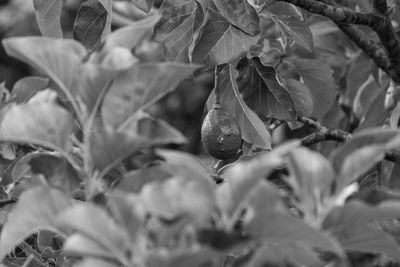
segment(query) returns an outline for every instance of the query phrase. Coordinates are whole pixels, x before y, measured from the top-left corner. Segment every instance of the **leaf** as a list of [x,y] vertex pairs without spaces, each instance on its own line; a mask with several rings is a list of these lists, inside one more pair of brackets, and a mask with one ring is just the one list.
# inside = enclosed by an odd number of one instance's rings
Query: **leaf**
[[170,177],[174,174],[168,170],[167,165],[163,164],[157,164],[159,165],[151,166],[146,168],[142,168],[125,173],[124,172],[123,179],[116,185],[115,189],[131,193],[138,193],[146,183],[158,180],[164,180]]
[[230,63],[236,61],[244,55],[246,55],[251,46],[257,44],[257,37],[252,37],[236,28],[215,11],[209,8],[206,18],[207,23],[203,27],[201,35],[194,48],[192,56],[192,62],[204,63],[209,67],[225,63]]
[[347,73],[346,82],[346,89],[345,94],[349,100],[349,104],[351,104],[355,97],[361,85],[366,81],[368,77],[371,73],[369,67],[369,59],[361,50],[356,54],[351,59],[349,70]]
[[151,215],[169,220],[173,220],[182,216],[186,217],[187,216],[194,221],[207,222],[211,217],[215,203],[214,196],[214,192],[211,184],[202,179],[194,179],[190,177],[174,176],[163,181],[155,181],[144,185],[141,191],[141,199],[144,206],[150,213]]
[[17,203],[9,214],[6,223],[2,229],[0,239],[0,260],[3,260],[6,255],[15,247],[25,239],[35,232],[40,229],[46,229],[55,230],[56,226],[54,216],[66,209],[71,203],[69,198],[60,191],[49,187],[35,187],[24,192],[20,197]]
[[[69,140],[69,136],[73,128],[73,118],[66,110],[52,101],[41,100],[37,94],[36,97],[32,98],[28,103],[22,104],[14,104],[5,115],[0,126],[0,138],[7,141],[35,144],[58,149],[62,151],[69,151],[70,145]],[[44,95],[49,91],[43,91]]]
[[336,238],[344,249],[352,251],[364,252],[369,253],[376,253],[383,254],[397,261],[400,261],[400,253],[397,242],[387,235],[366,225],[362,224],[351,224],[331,230],[332,233]]
[[64,229],[71,229],[89,238],[107,249],[118,259],[122,260],[126,259],[126,253],[130,253],[130,243],[127,232],[113,221],[114,220],[104,210],[99,207],[89,203],[80,203],[72,206],[65,210],[56,217],[56,221],[58,226]]
[[108,261],[101,259],[97,258],[93,258],[85,257],[83,260],[73,265],[76,267],[94,267],[92,266],[101,267],[119,267],[119,265],[117,263]]
[[381,92],[370,105],[359,125],[355,130],[355,132],[359,132],[369,128],[382,126],[389,115],[389,110],[385,108],[384,103],[386,94],[386,90],[382,90]]
[[155,146],[169,144],[183,144],[188,142],[185,136],[175,128],[166,122],[160,119],[154,118],[149,114],[139,110],[136,114],[120,127],[120,131],[123,131],[129,133],[135,133],[143,138],[148,140],[148,142]]
[[257,267],[266,266],[295,266],[297,265],[313,267],[323,266],[324,262],[319,258],[311,248],[297,243],[282,243],[276,244],[271,244],[267,243],[258,248],[251,257],[249,261],[246,266],[250,267],[251,266]]
[[147,13],[149,13],[151,9],[153,6],[154,0],[132,0],[131,2],[138,8],[143,11]]
[[214,0],[213,2],[217,7],[221,15],[226,18],[229,22],[237,27],[244,32],[252,36],[257,35],[260,31],[259,27],[260,21],[259,17],[256,10],[246,1],[240,0]]
[[310,116],[313,112],[314,108],[314,104],[312,96],[310,92],[310,90],[305,84],[291,78],[288,78],[284,80],[284,85],[285,85],[294,101],[297,112],[303,116]]
[[86,49],[82,45],[75,41],[66,39],[62,40],[38,37],[16,37],[12,38],[9,38],[2,41],[7,54],[20,60],[34,67],[39,71],[44,73],[58,85],[66,96],[69,96],[69,101],[74,101],[72,96],[75,95],[75,91],[74,82],[78,72],[80,65],[87,53]]
[[22,78],[15,83],[11,92],[10,99],[12,101],[18,103],[26,102],[38,92],[45,89],[48,85],[49,81],[49,79],[35,76],[30,76]]
[[359,87],[357,92],[354,98],[354,103],[350,103],[353,107],[353,112],[358,118],[362,119],[368,111],[376,98],[379,96],[382,91],[384,91],[388,84],[388,79],[381,86],[377,84],[372,76],[369,76],[365,82]]
[[288,37],[292,39],[294,43],[304,48],[310,52],[312,52],[313,48],[313,38],[312,33],[307,23],[298,16],[278,15],[278,17],[281,27],[288,36]]
[[[107,36],[104,46],[106,50],[116,47],[123,47],[127,48],[131,50],[135,47],[144,39],[146,35],[152,31],[155,24],[161,18],[157,15],[153,15],[138,21],[133,22],[127,26],[119,28]],[[135,4],[138,1],[134,1]]]
[[165,0],[160,7],[159,11],[162,16],[159,22],[155,26],[154,31],[156,40],[161,42],[164,54],[169,61],[189,62],[189,50],[194,38],[195,33],[198,31],[204,19],[204,10],[199,2],[191,0]]
[[287,89],[282,86],[278,81],[276,77],[276,72],[274,68],[263,66],[259,60],[255,58],[250,60],[246,59],[242,60],[238,67],[239,73],[237,80],[238,87],[246,104],[262,118],[266,118],[271,117],[283,120],[293,120],[296,116],[296,109],[294,100]]
[[115,129],[125,122],[126,119],[139,110],[144,109],[152,104],[166,94],[174,90],[177,85],[185,78],[191,74],[199,66],[187,65],[178,63],[164,62],[162,63],[147,63],[135,64],[129,69],[122,72],[116,76],[111,87],[105,97],[102,107],[102,115],[105,123]]
[[[220,97],[220,103],[224,110],[231,114],[236,120],[242,132],[242,139],[251,144],[264,149],[271,149],[271,136],[264,124],[254,111],[251,110],[244,101],[236,83],[236,79],[238,74],[231,64],[223,68],[219,73],[219,80],[220,84],[218,85]],[[215,90],[210,96],[208,103],[209,110],[215,101]]]
[[337,93],[335,80],[333,78],[333,70],[329,66],[322,62],[318,60],[304,59],[296,59],[291,61],[296,67],[300,76],[303,78],[304,82],[308,87],[312,96],[314,107],[313,117],[317,119],[321,119],[329,110],[333,104],[336,98]]
[[79,41],[90,51],[94,50],[100,43],[102,34],[106,26],[106,24],[108,13],[107,11],[100,1],[96,0],[85,0],[80,6],[74,24],[73,33],[74,39]]
[[60,18],[62,10],[65,0],[33,0],[33,5],[35,10],[36,18],[39,28],[43,36],[47,37],[58,38],[60,39],[63,38],[63,34],[60,22]]
[[385,128],[386,129],[378,128],[374,128],[365,130],[354,135],[352,139],[346,143],[338,150],[334,153],[332,162],[334,169],[338,174],[341,169],[345,159],[352,153],[357,149],[368,146],[373,145],[384,145],[390,142],[399,135],[400,132],[398,130]]
[[217,204],[221,211],[226,214],[227,218],[230,218],[252,189],[259,185],[259,181],[263,180],[269,174],[277,167],[284,163],[283,156],[293,149],[298,146],[298,142],[294,142],[282,145],[269,152],[260,153],[258,156],[246,161],[238,161],[226,168],[226,169],[223,173],[226,182],[216,191]]
[[325,229],[331,229],[337,227],[341,227],[346,224],[355,224],[368,223],[372,221],[377,221],[394,218],[400,218],[400,210],[399,201],[394,200],[390,200],[384,201],[376,205],[370,205],[362,201],[356,200],[351,201],[347,202],[342,206],[333,208],[323,221],[322,228]]
[[112,131],[104,130],[96,130],[91,134],[90,141],[90,149],[91,159],[93,162],[93,167],[99,171],[104,173],[108,171],[116,164],[126,157],[140,150],[149,146],[150,144],[147,139],[134,134],[129,134],[121,132]]
[[304,214],[304,218],[306,222],[314,222],[324,208],[325,201],[330,197],[330,190],[335,177],[335,173],[332,166],[328,160],[320,154],[309,149],[300,147],[289,154],[288,161],[289,170],[291,177],[288,181],[297,195],[299,207]]
[[95,241],[88,237],[82,234],[78,233],[74,233],[67,238],[63,246],[63,251],[69,255],[91,257],[101,258],[106,259],[113,260],[115,259],[114,255],[103,246],[99,244]]
[[297,243],[298,242],[305,244],[314,248],[318,248],[339,254],[340,256],[341,252],[332,239],[325,233],[313,228],[301,220],[291,215],[277,193],[275,187],[259,184],[252,191],[249,195],[247,201],[248,205],[252,208],[251,219],[245,223],[244,229],[247,234],[261,241],[274,243],[287,242]]

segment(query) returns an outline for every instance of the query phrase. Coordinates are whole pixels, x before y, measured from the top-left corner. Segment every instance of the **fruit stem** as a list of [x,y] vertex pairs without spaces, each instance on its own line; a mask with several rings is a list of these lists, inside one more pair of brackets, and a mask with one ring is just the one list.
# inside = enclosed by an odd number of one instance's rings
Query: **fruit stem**
[[222,69],[224,65],[217,65],[216,67],[215,65],[214,76],[214,84],[215,100],[214,105],[220,105],[220,96],[219,79],[219,73],[221,69]]

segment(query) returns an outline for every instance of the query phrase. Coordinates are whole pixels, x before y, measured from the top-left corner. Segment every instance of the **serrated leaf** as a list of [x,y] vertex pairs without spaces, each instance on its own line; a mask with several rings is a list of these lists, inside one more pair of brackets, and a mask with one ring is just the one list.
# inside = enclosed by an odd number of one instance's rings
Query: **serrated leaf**
[[299,16],[288,16],[282,15],[278,17],[284,31],[293,42],[311,52],[313,49],[313,38],[312,33],[307,23],[302,20]]
[[79,70],[80,65],[87,53],[86,49],[80,44],[73,40],[61,40],[39,37],[16,37],[12,38],[9,38],[2,41],[7,54],[20,60],[34,67],[39,71],[44,73],[58,85],[71,102],[74,101],[73,96],[75,93],[74,82]]
[[154,0],[131,0],[132,3],[138,8],[143,11],[147,13],[149,13],[154,4]]
[[40,229],[45,229],[56,230],[56,225],[54,216],[58,214],[68,207],[71,203],[69,198],[60,191],[49,187],[35,187],[24,192],[20,197],[17,203],[9,214],[6,223],[2,229],[0,239],[0,260],[2,260],[9,252],[26,238],[35,232]]
[[99,207],[89,203],[78,203],[66,209],[57,215],[56,220],[58,226],[64,229],[71,229],[91,239],[107,249],[116,257],[122,260],[126,259],[126,253],[130,253],[130,243],[128,235],[120,225],[117,225],[111,216],[104,210]]
[[336,228],[330,231],[345,250],[356,251],[361,252],[372,253],[376,253],[383,254],[397,261],[400,261],[400,251],[397,242],[389,236],[384,234],[384,233],[364,224],[351,224],[341,227]]
[[122,124],[133,114],[139,110],[144,109],[152,104],[166,94],[174,90],[177,85],[185,78],[191,74],[198,66],[167,62],[161,63],[148,63],[136,64],[127,70],[123,71],[116,76],[111,87],[105,97],[103,103],[101,110],[105,124],[117,129]]
[[101,40],[101,37],[105,28],[108,14],[107,10],[105,8],[100,1],[96,0],[85,0],[80,6],[74,24],[73,33],[74,39],[80,41],[90,52],[97,47]]
[[[232,65],[228,65],[219,72],[219,80],[220,84],[218,86],[220,103],[224,110],[231,114],[236,120],[242,132],[242,138],[247,142],[260,148],[267,149],[271,149],[271,136],[264,124],[254,111],[253,112],[244,101],[239,91],[236,80],[238,73],[233,67]],[[215,91],[210,97],[208,101],[208,108],[210,109],[215,99]]]
[[247,1],[239,0],[213,0],[218,9],[221,15],[226,18],[229,22],[250,35],[253,36],[257,35],[259,32],[259,26],[260,20],[258,16],[257,12]]
[[251,46],[255,45],[257,42],[257,38],[249,35],[236,28],[215,11],[209,8],[206,17],[207,23],[203,26],[200,38],[197,41],[193,50],[192,59],[193,62],[204,63],[208,66],[213,66],[225,63],[235,62],[244,55],[246,55]]
[[337,227],[340,227],[345,224],[362,223],[368,223],[372,221],[377,221],[394,218],[400,218],[400,210],[399,201],[394,200],[390,200],[384,201],[376,205],[370,205],[361,201],[357,200],[353,200],[346,203],[342,206],[333,208],[323,221],[322,228],[325,229],[329,229]]
[[255,58],[250,60],[246,59],[242,60],[239,66],[239,75],[237,79],[238,88],[243,97],[244,100],[249,107],[255,111],[262,118],[266,118],[271,117],[283,120],[287,120],[291,121],[295,118],[297,113],[294,100],[287,89],[282,86],[278,81],[276,77],[276,72],[274,68],[263,66],[259,60]]
[[194,38],[194,34],[200,27],[204,19],[204,10],[199,2],[191,0],[167,0],[162,3],[159,11],[162,16],[160,20],[156,25],[154,31],[156,40],[161,41],[163,51],[167,59],[172,61],[189,62],[189,48]]
[[28,103],[22,104],[16,104],[11,107],[5,115],[0,126],[0,138],[3,140],[7,140],[13,142],[32,143],[58,149],[64,151],[69,151],[70,145],[69,141],[69,136],[73,128],[73,118],[65,109],[53,102],[39,101],[41,100],[36,101],[33,97]]
[[39,28],[43,36],[55,38],[63,38],[63,34],[60,21],[60,17],[65,0],[33,0],[33,5],[35,10],[36,18]]
[[10,100],[17,103],[26,102],[38,92],[44,89],[48,86],[49,80],[50,79],[34,76],[29,76],[21,79],[16,82],[13,87],[12,91],[10,95]]
[[337,93],[336,89],[336,85],[335,81],[333,77],[333,70],[329,66],[322,62],[318,60],[306,59],[296,59],[291,61],[296,67],[300,76],[303,78],[305,85],[307,85],[310,90],[312,97],[314,105],[313,117],[320,119],[327,113],[335,101]]

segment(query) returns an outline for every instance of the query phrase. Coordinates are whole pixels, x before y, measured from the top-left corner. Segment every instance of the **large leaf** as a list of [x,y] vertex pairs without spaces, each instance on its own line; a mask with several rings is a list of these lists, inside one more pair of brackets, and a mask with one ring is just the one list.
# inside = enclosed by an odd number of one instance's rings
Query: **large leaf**
[[203,27],[201,35],[194,48],[192,58],[192,62],[204,63],[210,66],[236,61],[241,57],[246,54],[251,46],[256,44],[257,38],[249,35],[243,32],[232,25],[219,14],[215,11],[209,8],[206,18],[207,22]]
[[289,170],[292,175],[289,181],[293,188],[298,198],[298,206],[304,214],[306,222],[315,222],[319,215],[319,213],[323,211],[324,206],[324,202],[330,195],[331,186],[335,175],[334,171],[329,161],[319,153],[310,150],[306,148],[298,148],[289,154]]
[[237,84],[245,102],[259,115],[263,118],[271,117],[283,120],[293,120],[297,114],[295,104],[295,102],[288,89],[284,88],[278,81],[276,77],[276,72],[274,68],[265,66],[257,59],[247,60],[249,59],[243,59],[239,65],[239,75],[237,79]]
[[250,35],[254,36],[258,34],[260,30],[259,29],[260,20],[258,16],[257,12],[247,1],[239,0],[214,0],[215,5],[216,5],[223,17],[225,17],[229,22]]
[[107,249],[116,257],[122,261],[126,260],[126,255],[129,255],[130,251],[130,243],[128,235],[124,228],[119,225],[117,225],[110,215],[106,213],[106,211],[95,205],[87,203],[79,203],[81,204],[76,204],[66,209],[55,218],[58,226],[64,229],[71,229],[88,237]]
[[306,49],[311,52],[313,48],[313,37],[311,31],[309,27],[305,21],[300,18],[302,17],[296,16],[280,15],[278,17],[280,24],[281,22],[281,27],[289,38],[296,44]]
[[106,26],[107,19],[108,13],[102,3],[98,0],[85,0],[81,5],[78,11],[77,15],[75,19],[73,33],[74,39],[79,41],[90,51],[96,48],[96,46],[100,43],[103,32]]
[[71,204],[69,198],[60,191],[49,187],[35,187],[24,192],[20,197],[16,205],[9,214],[6,223],[2,229],[0,239],[0,260],[2,260],[9,252],[26,238],[40,229],[45,229],[56,230],[55,216],[67,208]]
[[73,128],[73,118],[66,110],[54,102],[39,98],[47,97],[46,94],[50,91],[43,91],[38,94],[27,103],[23,104],[16,104],[11,107],[5,115],[0,126],[0,139],[7,140],[13,142],[31,143],[45,146],[65,151],[68,151],[70,147],[69,136]]
[[141,200],[145,207],[152,215],[166,219],[171,220],[175,219],[181,216],[189,216],[192,220],[197,221],[204,222],[209,220],[213,212],[215,203],[214,198],[214,192],[210,183],[206,183],[203,179],[194,179],[190,177],[175,176],[163,181],[155,181],[144,185],[141,191]]
[[313,117],[320,119],[327,113],[333,104],[335,100],[337,94],[335,81],[333,77],[333,70],[329,66],[322,62],[318,60],[304,59],[296,59],[292,60],[304,82],[308,87],[312,96],[314,107]]
[[322,225],[323,229],[329,229],[337,227],[340,227],[345,224],[360,223],[368,223],[372,221],[376,221],[394,218],[400,218],[400,208],[399,201],[392,200],[384,201],[376,205],[369,205],[361,201],[355,200],[347,203],[341,207],[336,207],[328,214],[324,220]]
[[202,23],[204,18],[204,11],[201,5],[197,1],[189,0],[167,0],[162,3],[159,10],[162,16],[162,17],[155,27],[155,36],[156,40],[161,41],[164,53],[169,60],[184,62],[189,62],[189,48],[193,40],[195,32],[198,30]]
[[103,118],[106,124],[111,126],[116,129],[129,117],[138,110],[143,109],[149,106],[169,92],[173,91],[178,84],[185,78],[191,74],[198,67],[196,66],[177,63],[163,62],[165,63],[151,63],[135,64],[129,69],[122,72],[115,78],[111,87],[105,97],[102,108],[102,112]]
[[[224,110],[231,114],[236,120],[242,132],[242,139],[249,143],[261,148],[267,149],[271,149],[271,136],[264,124],[254,111],[253,112],[244,101],[239,91],[236,81],[238,73],[230,63],[219,72],[219,82],[218,88],[220,96],[220,103]],[[215,91],[208,100],[208,108],[210,108],[215,101]]]
[[230,218],[244,200],[251,190],[259,185],[259,181],[261,181],[277,167],[283,164],[284,160],[282,156],[286,154],[291,150],[298,146],[298,142],[292,142],[281,146],[270,152],[266,152],[259,155],[258,156],[246,161],[239,161],[232,165],[226,168],[223,174],[226,182],[216,191],[217,203],[222,212],[225,213],[228,218]]
[[3,40],[3,44],[8,55],[16,58],[34,67],[47,75],[62,89],[64,94],[68,97],[70,101],[74,101],[73,96],[75,92],[74,83],[76,77],[78,73],[80,64],[87,53],[86,49],[80,44],[73,40],[61,40],[38,37],[16,37]]
[[[278,201],[279,196],[275,191],[277,190],[270,186],[266,186],[264,181],[264,185],[260,184],[257,187],[253,188],[247,199],[247,203],[252,210],[253,217],[247,222],[245,222],[244,228],[246,233],[255,238],[268,242],[291,242],[295,243],[299,242],[315,248],[318,248],[337,253],[339,255],[341,254],[340,250],[336,247],[334,240],[325,233],[313,228],[301,220],[293,216],[288,212],[286,207]],[[275,193],[275,198],[271,197]]]
[[37,22],[40,30],[43,36],[57,38],[62,38],[63,34],[60,22],[60,18],[62,10],[65,0],[33,0],[33,5],[35,9],[36,17]]
[[104,130],[97,130],[92,133],[90,139],[90,151],[92,163],[94,168],[101,172],[106,172],[116,164],[126,157],[134,153],[139,151],[140,149],[148,147],[150,144],[147,139],[139,136],[135,134],[129,134],[121,132]]
[[399,247],[396,241],[389,236],[380,231],[376,230],[369,226],[364,224],[358,224],[354,224],[346,225],[342,227],[334,228],[331,232],[336,238],[345,250],[370,253],[378,253],[383,254],[397,261],[400,261],[400,252]]

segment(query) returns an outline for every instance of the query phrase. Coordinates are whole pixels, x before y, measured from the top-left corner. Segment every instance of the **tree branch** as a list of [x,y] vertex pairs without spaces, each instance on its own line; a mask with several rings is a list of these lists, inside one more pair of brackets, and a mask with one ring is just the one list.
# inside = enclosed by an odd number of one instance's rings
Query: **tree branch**
[[309,0],[281,0],[283,1],[295,5],[313,13],[319,14],[329,18],[334,22],[364,25],[372,27],[381,21],[383,18],[382,16],[374,13],[361,13],[348,9],[344,7],[338,7],[334,5],[327,4],[321,1]]

